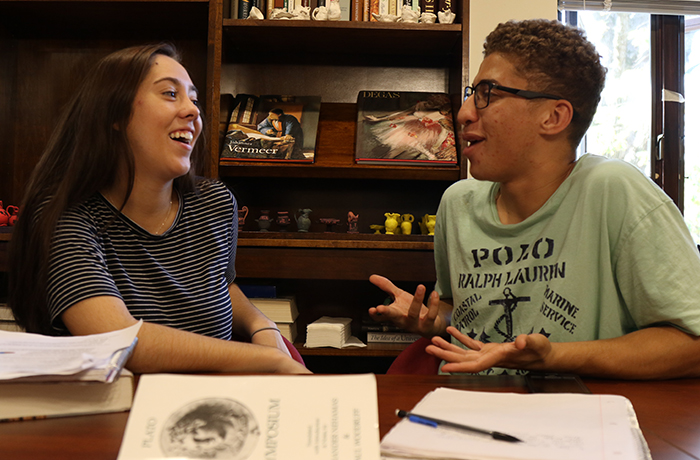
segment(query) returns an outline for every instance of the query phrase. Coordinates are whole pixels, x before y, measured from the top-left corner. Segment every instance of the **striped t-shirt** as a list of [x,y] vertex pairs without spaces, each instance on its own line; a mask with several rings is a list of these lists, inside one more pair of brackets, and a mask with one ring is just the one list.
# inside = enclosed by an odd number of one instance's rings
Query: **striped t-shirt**
[[96,296],[115,296],[121,298],[134,318],[222,339],[231,339],[232,308],[227,286],[235,279],[235,255],[237,240],[237,205],[231,192],[221,182],[203,181],[196,186],[199,193],[188,193],[181,196],[177,216],[171,228],[159,236],[151,234],[120,213],[115,217],[115,209],[99,192],[82,204],[70,208],[60,219],[53,240],[48,285],[48,305],[53,326],[57,331],[66,332],[60,318],[61,314],[77,302]]

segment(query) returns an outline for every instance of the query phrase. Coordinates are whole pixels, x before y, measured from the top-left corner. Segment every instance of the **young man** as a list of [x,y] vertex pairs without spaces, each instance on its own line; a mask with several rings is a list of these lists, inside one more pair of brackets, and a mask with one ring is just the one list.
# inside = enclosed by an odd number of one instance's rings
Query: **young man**
[[[419,285],[414,296],[399,289],[385,278],[375,275],[370,280],[395,298],[392,304],[369,309],[375,319],[389,320],[433,339],[425,351],[443,360],[442,372],[493,373],[541,370],[604,377],[643,379],[700,376],[700,256],[680,214],[670,199],[643,174],[627,163],[589,155],[576,160],[575,149],[590,124],[604,84],[605,71],[594,48],[578,30],[553,21],[533,20],[501,24],[486,38],[484,61],[459,113],[463,150],[475,180],[458,181],[445,192],[439,208],[435,234],[436,288],[424,306],[425,287]],[[452,344],[440,337],[451,335]]]

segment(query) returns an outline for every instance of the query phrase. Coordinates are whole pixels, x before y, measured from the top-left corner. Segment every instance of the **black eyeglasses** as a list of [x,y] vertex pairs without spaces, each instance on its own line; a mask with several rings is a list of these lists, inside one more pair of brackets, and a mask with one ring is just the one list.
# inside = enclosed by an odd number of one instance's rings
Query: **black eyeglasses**
[[475,95],[475,107],[478,109],[484,109],[489,105],[491,92],[495,89],[513,94],[526,99],[536,99],[541,98],[557,100],[563,99],[562,97],[548,94],[502,86],[489,81],[482,81],[474,86],[469,86],[465,88],[464,95],[464,101],[466,101],[468,97]]

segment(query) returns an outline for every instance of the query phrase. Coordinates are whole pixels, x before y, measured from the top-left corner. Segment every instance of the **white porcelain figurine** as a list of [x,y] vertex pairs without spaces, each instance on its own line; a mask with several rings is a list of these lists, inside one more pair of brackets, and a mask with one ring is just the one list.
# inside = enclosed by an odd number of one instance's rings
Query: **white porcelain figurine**
[[435,14],[427,12],[425,12],[421,14],[420,18],[420,22],[423,23],[435,23],[436,21],[437,16]]
[[449,10],[444,10],[446,11],[441,11],[437,13],[439,23],[444,24],[451,24],[454,22],[456,14]]
[[410,6],[404,5],[402,9],[401,14],[400,22],[411,23],[418,23],[420,15],[420,10],[413,10]]

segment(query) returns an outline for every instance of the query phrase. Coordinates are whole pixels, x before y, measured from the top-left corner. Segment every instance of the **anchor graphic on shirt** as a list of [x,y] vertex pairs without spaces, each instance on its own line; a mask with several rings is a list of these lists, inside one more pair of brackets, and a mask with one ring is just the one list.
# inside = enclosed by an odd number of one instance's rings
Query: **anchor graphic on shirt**
[[[512,293],[510,288],[506,287],[503,292],[504,296],[504,299],[494,300],[489,301],[489,305],[502,305],[504,308],[504,313],[495,323],[494,328],[498,333],[504,337],[506,342],[512,342],[515,338],[513,335],[513,320],[512,315],[519,302],[524,301],[530,301],[530,297],[518,297]],[[498,326],[505,320],[506,326],[506,331],[504,331]]]

